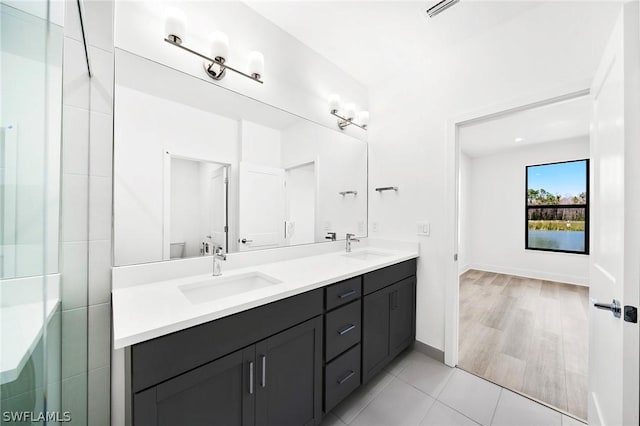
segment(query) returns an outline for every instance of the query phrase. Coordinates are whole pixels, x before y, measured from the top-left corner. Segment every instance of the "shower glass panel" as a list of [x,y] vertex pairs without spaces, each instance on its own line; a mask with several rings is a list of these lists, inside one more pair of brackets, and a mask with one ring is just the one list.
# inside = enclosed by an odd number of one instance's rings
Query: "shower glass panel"
[[[60,278],[58,266],[60,191],[60,164],[63,30],[58,18],[63,14],[45,0],[24,2],[0,1],[0,424],[55,424],[65,419],[61,407],[61,361]],[[55,15],[57,23],[51,18]]]

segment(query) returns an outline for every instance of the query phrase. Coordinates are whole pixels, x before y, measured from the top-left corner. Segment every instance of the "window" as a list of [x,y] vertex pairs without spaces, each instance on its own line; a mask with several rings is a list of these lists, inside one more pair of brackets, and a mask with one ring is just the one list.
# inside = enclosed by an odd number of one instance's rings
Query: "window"
[[589,214],[588,187],[589,159],[529,166],[526,167],[526,216],[525,249],[587,254],[589,249]]

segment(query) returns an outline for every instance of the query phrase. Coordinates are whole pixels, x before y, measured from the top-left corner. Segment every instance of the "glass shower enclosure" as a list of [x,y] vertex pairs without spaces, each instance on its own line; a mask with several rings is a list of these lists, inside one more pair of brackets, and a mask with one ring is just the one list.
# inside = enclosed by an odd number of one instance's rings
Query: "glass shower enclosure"
[[71,413],[65,413],[62,406],[62,376],[61,279],[59,267],[61,135],[63,58],[63,11],[57,10],[64,2],[32,1],[0,1],[0,424],[59,424],[68,420],[81,425],[82,419],[70,419]]

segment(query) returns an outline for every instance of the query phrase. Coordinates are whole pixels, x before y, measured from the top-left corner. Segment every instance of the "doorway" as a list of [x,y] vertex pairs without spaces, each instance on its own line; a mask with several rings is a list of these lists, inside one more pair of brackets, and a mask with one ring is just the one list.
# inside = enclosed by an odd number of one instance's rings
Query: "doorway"
[[587,419],[588,357],[588,288],[589,280],[588,237],[589,127],[591,116],[591,98],[582,93],[520,108],[496,116],[482,117],[459,126],[458,201],[459,347],[457,364],[460,368],[580,419]]

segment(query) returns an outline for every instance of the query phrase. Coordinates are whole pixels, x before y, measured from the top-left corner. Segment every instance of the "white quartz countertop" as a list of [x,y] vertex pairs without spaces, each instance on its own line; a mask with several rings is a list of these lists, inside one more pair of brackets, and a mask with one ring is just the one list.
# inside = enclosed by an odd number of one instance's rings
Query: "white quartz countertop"
[[[344,251],[299,258],[226,271],[222,262],[223,276],[213,278],[211,274],[187,277],[116,289],[112,293],[114,348],[118,349],[240,312],[337,282],[410,259],[418,257],[417,250],[405,250],[370,248],[353,250],[352,254],[371,252],[385,255],[360,258],[356,256],[346,256]],[[213,300],[192,303],[181,290],[181,286],[206,280],[227,279],[249,273],[255,273],[267,275],[280,281],[279,283],[238,294]]]

